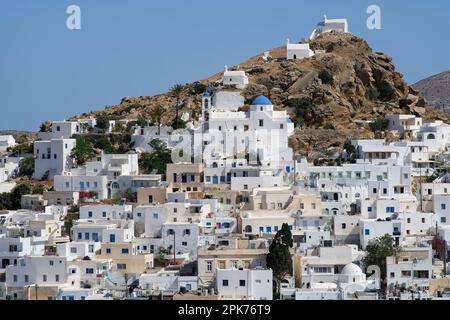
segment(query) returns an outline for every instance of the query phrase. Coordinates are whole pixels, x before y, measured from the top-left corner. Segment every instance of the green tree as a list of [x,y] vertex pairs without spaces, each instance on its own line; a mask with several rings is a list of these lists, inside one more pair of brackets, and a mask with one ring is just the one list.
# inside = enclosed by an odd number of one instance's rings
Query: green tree
[[183,129],[185,129],[187,125],[186,126],[186,122],[183,119],[179,118],[175,118],[174,121],[173,121],[171,126],[174,128]]
[[380,268],[381,274],[381,279],[384,281],[386,278],[386,257],[397,255],[399,248],[395,243],[394,239],[391,235],[387,234],[383,236],[370,241],[366,248],[366,254],[362,260],[365,266],[376,265]]
[[103,150],[106,154],[114,154],[116,151],[115,147],[113,145],[106,135],[102,135],[101,136],[97,138],[95,142],[94,147],[95,148]]
[[14,210],[13,207],[11,199],[11,194],[9,193],[1,193],[0,196],[0,210]]
[[383,101],[390,101],[395,98],[396,94],[394,86],[387,81],[388,80],[382,80],[377,89],[379,93],[379,99]]
[[10,194],[11,203],[12,207],[10,210],[17,210],[21,208],[21,199],[23,195],[27,195],[31,193],[31,189],[29,185],[25,184],[20,184],[13,189]]
[[322,83],[332,85],[334,82],[334,78],[333,76],[328,70],[324,69],[319,72],[319,77],[322,81]]
[[204,93],[207,89],[207,85],[203,84],[199,82],[195,82],[193,88],[191,92],[194,94],[200,94]]
[[346,140],[345,144],[344,142],[344,147],[345,151],[349,154],[354,154],[356,153],[356,149],[354,145],[351,142],[351,140]]
[[142,128],[146,127],[148,124],[148,119],[144,116],[141,114],[140,114],[137,119],[137,124]]
[[382,118],[378,118],[369,124],[369,126],[373,132],[378,132],[388,130],[389,120]]
[[179,113],[181,98],[184,88],[181,84],[175,84],[170,90],[170,95],[171,95],[176,98],[176,106],[175,104],[176,115],[174,121],[174,127],[175,129],[179,129],[179,122],[180,116],[179,118]]
[[162,117],[165,112],[165,110],[162,106],[158,105],[158,106],[153,107],[151,111],[151,117],[153,121],[157,124],[158,128],[158,135],[160,135],[160,129],[162,122]]
[[275,82],[269,77],[267,78],[258,79],[256,82],[257,84],[262,85],[266,87],[268,92],[268,98],[271,98],[271,91],[275,86]]
[[366,91],[366,96],[369,100],[374,101],[378,99],[380,95],[380,94],[377,88],[375,87],[368,87]]
[[100,129],[105,130],[109,128],[109,124],[110,118],[105,114],[103,113],[97,117],[96,120],[96,127]]
[[140,166],[143,172],[147,174],[151,173],[153,170],[157,170],[157,174],[165,174],[167,164],[172,163],[171,158],[171,151],[167,147],[165,143],[158,139],[154,139],[148,144],[152,147],[153,151],[152,153],[142,153],[140,160]]
[[281,281],[284,280],[286,276],[293,273],[293,267],[291,254],[289,249],[293,247],[293,241],[292,234],[288,225],[285,223],[275,236],[269,248],[269,252],[267,256],[267,267],[272,269],[273,275],[277,284],[276,290],[279,293]]
[[25,158],[19,161],[19,176],[25,176],[29,178],[31,178],[34,172],[35,167],[35,163],[34,158],[30,157],[29,158]]
[[52,122],[48,121],[44,122],[40,125],[40,131],[38,132],[50,132],[52,127]]
[[84,165],[87,161],[95,157],[96,153],[92,146],[82,138],[81,137],[77,137],[76,142],[76,147],[72,150],[71,154],[71,158],[75,161],[78,166]]
[[121,200],[123,199],[127,200],[125,201],[131,203],[136,203],[137,201],[137,192],[133,192],[131,189],[127,189],[127,190],[120,192],[116,193],[114,197],[114,201],[119,204]]
[[37,185],[33,187],[31,193],[35,195],[40,194],[38,195],[42,195],[46,190],[46,188],[42,185]]
[[34,151],[33,143],[25,142],[12,147],[8,148],[8,151],[14,153],[21,155],[19,154],[32,154]]

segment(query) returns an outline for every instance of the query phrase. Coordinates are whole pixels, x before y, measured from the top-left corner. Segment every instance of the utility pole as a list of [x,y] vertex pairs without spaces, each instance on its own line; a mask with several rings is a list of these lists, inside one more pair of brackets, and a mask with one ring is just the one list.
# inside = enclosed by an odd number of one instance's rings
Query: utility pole
[[173,233],[174,237],[173,250],[173,264],[176,265],[176,248],[175,250],[176,242],[176,233],[174,229],[174,235]]

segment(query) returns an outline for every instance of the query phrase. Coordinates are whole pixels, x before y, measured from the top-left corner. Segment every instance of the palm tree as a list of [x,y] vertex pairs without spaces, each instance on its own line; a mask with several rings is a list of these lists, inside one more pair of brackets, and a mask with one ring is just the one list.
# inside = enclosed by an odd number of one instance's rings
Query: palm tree
[[184,88],[181,84],[175,84],[170,90],[170,94],[174,97],[176,98],[176,104],[175,108],[176,108],[175,128],[176,129],[180,128],[179,127],[179,112],[181,96],[183,92]]
[[152,120],[156,122],[158,126],[158,135],[160,135],[161,121],[162,115],[164,114],[165,110],[166,109],[159,105],[158,105],[153,108],[152,107],[151,114]]

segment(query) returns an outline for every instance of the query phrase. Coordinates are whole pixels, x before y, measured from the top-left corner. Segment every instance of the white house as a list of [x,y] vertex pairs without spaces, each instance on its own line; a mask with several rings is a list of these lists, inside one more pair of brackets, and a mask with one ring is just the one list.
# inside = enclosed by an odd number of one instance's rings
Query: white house
[[389,121],[388,130],[392,131],[396,131],[402,134],[405,133],[410,133],[411,137],[415,137],[423,123],[423,119],[414,115],[404,115],[399,114],[395,115],[388,115],[384,118]]
[[64,285],[67,281],[67,261],[65,257],[51,256],[26,256],[19,259],[16,265],[10,265],[6,267],[6,285],[9,291],[17,291],[19,300],[20,296],[23,292],[24,287],[35,285],[41,286],[59,286]]
[[225,69],[223,77],[223,85],[226,86],[235,86],[238,88],[242,89],[246,87],[248,85],[249,81],[247,76],[244,71],[230,71],[226,66]]
[[405,226],[404,221],[400,220],[385,220],[365,219],[361,219],[359,223],[360,227],[360,244],[362,249],[365,250],[370,241],[374,240],[387,234],[393,237],[397,245],[401,245],[405,239]]
[[318,36],[329,32],[334,31],[345,33],[348,33],[348,24],[347,19],[330,19],[325,15],[322,21],[318,23],[317,27],[312,33],[310,37],[310,40],[312,40]]
[[61,175],[67,172],[69,172],[72,167],[72,161],[70,157],[72,150],[76,145],[76,140],[72,139],[54,139],[49,141],[37,141],[34,143],[35,171],[33,177],[38,180],[43,178],[48,172],[48,177],[52,178],[57,175]]
[[97,198],[101,200],[108,199],[109,195],[108,180],[107,176],[101,176],[71,175],[68,174],[64,175],[58,175],[54,177],[54,187],[55,191],[62,192],[80,192],[80,198],[83,198],[83,194],[91,193],[95,193]]
[[438,223],[443,225],[448,224],[450,224],[450,195],[444,194],[439,195],[439,194],[433,196],[433,203],[434,213],[436,214]]
[[273,275],[270,269],[257,268],[255,269],[217,269],[217,290],[218,294],[222,299],[229,300],[273,300]]
[[85,206],[80,206],[80,219],[85,220],[89,219],[108,220],[125,219],[131,218],[132,214],[132,205],[89,205]]
[[403,288],[406,290],[412,289],[428,291],[433,274],[433,255],[431,247],[402,247],[402,249],[396,256],[386,257],[387,283],[389,292]]
[[31,238],[22,238],[20,237],[16,238],[4,237],[0,237],[0,269],[5,269],[9,265],[16,265],[18,260],[26,255],[30,255],[32,253],[32,249]]
[[180,254],[189,253],[193,260],[195,260],[197,256],[197,248],[198,244],[199,228],[198,224],[194,223],[172,222],[168,222],[163,224],[162,228],[163,248],[171,248],[172,253],[175,247],[176,254]]
[[5,152],[10,147],[12,147],[16,145],[16,142],[13,136],[11,135],[0,135],[0,152]]
[[290,60],[303,59],[313,57],[314,53],[310,48],[310,47],[309,43],[289,43],[288,41],[287,46],[287,59]]

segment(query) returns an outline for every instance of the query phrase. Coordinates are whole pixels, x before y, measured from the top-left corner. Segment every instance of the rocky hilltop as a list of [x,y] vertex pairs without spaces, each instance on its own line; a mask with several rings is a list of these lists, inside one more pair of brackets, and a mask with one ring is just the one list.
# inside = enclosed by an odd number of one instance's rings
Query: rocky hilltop
[[[311,58],[300,60],[286,60],[286,47],[270,50],[268,59],[264,59],[262,53],[232,68],[247,71],[250,83],[242,92],[248,105],[257,95],[267,95],[278,109],[287,109],[297,127],[295,134],[291,140],[291,146],[300,154],[308,154],[311,149],[316,152],[315,158],[329,156],[340,150],[348,138],[374,138],[374,132],[370,129],[368,122],[381,118],[388,114],[404,113],[417,115],[429,119],[438,119],[449,121],[450,117],[444,113],[427,106],[425,99],[419,96],[418,91],[407,85],[402,74],[396,71],[392,58],[383,53],[373,51],[365,40],[350,34],[332,32],[318,37],[309,43],[312,49],[318,53]],[[174,119],[176,98],[169,93],[154,96],[140,97],[124,97],[120,104],[98,112],[84,114],[79,117],[95,116],[103,112],[117,118],[132,118],[142,114],[150,117],[151,109],[158,104],[167,109],[163,117],[163,122],[168,122]],[[192,118],[197,118],[200,111],[202,93],[206,86],[219,86],[222,76],[221,72],[207,79],[185,85],[182,96],[182,112],[189,112]]]
[[420,81],[413,85],[412,87],[418,91],[420,95],[426,99],[427,103],[436,108],[450,113],[450,70],[430,77]]

